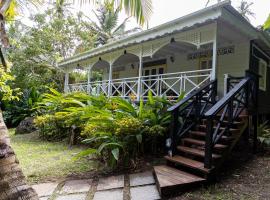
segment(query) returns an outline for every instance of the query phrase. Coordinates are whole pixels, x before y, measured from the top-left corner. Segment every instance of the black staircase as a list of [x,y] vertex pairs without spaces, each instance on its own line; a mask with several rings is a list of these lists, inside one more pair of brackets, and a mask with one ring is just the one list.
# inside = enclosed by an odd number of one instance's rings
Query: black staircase
[[[168,156],[164,156],[167,161],[167,165],[157,166],[154,167],[155,176],[157,181],[159,190],[162,196],[168,195],[191,186],[204,183],[215,175],[220,167],[229,155],[233,148],[239,140],[242,134],[246,131],[248,127],[253,125],[253,129],[254,149],[256,149],[257,133],[257,112],[258,76],[248,71],[245,77],[229,77],[227,84],[227,94],[216,103],[217,87],[217,81],[212,81],[190,94],[181,101],[169,109],[172,113],[172,120],[170,138],[167,140]],[[253,123],[249,124],[251,118]]]

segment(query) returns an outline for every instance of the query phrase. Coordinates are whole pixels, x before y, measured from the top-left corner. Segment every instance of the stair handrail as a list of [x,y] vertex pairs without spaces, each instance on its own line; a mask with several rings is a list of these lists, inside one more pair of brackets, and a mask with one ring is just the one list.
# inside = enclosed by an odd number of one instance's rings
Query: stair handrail
[[[256,110],[257,106],[258,88],[258,84],[259,76],[248,71],[246,73],[246,77],[244,78],[238,83],[221,99],[211,108],[204,114],[207,120],[207,129],[205,145],[205,154],[204,167],[210,169],[212,166],[212,156],[213,148],[217,142],[221,139],[222,136],[226,134],[230,134],[230,130],[233,125],[234,120],[237,119],[244,109],[248,110],[253,109],[251,110]],[[254,130],[255,134],[257,134],[256,127],[257,129],[257,124]],[[225,118],[227,114],[228,118],[225,124]],[[215,119],[217,122],[215,126],[213,122]],[[226,126],[221,130],[221,125]],[[257,121],[257,117],[255,120]],[[220,116],[217,115],[220,114]]]
[[[212,105],[216,103],[217,87],[217,80],[213,80],[208,83],[192,92],[183,99],[174,105],[167,110],[172,113],[172,116],[170,130],[170,136],[165,143],[169,150],[168,151],[169,156],[172,156],[174,154],[178,140],[182,137],[201,119],[205,112],[208,104],[212,104]],[[179,117],[185,115],[182,122],[180,126]],[[203,100],[206,103],[202,104]]]

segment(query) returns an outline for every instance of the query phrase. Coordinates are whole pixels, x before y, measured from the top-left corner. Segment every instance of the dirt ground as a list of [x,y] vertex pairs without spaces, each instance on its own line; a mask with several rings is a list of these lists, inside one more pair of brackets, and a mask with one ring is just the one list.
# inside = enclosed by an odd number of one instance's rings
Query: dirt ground
[[241,148],[235,149],[232,156],[230,160],[228,160],[224,166],[220,175],[215,183],[209,185],[202,188],[197,188],[191,191],[181,194],[177,197],[171,198],[173,200],[270,200],[270,151],[262,150],[258,153],[254,155],[251,151],[250,147],[246,148],[242,146]]

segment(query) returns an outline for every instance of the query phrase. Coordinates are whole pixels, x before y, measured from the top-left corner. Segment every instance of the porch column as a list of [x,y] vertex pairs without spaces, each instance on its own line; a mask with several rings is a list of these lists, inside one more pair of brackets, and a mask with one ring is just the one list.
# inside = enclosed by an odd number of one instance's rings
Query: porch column
[[109,73],[108,88],[108,96],[110,97],[112,93],[112,67],[113,63],[111,60],[109,68]]
[[216,79],[216,75],[217,71],[216,72],[217,64],[217,23],[215,29],[214,33],[213,46],[213,50],[212,65],[211,80],[215,80]]
[[69,74],[66,70],[65,72],[65,76],[64,85],[64,91],[65,93],[69,92],[69,87],[68,89],[69,85],[68,87],[69,81]]
[[92,67],[90,64],[88,69],[87,76],[87,93],[90,94],[90,85],[92,73]]
[[142,86],[141,81],[142,73],[143,63],[142,48],[140,53],[139,60],[139,66],[138,77],[138,81],[137,96],[137,101],[140,101],[140,99],[142,92]]

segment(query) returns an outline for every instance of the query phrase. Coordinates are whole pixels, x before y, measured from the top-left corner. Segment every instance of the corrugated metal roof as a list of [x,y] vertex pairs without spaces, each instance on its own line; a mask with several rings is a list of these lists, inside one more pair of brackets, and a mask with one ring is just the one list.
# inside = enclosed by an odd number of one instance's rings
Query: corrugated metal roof
[[192,19],[202,15],[206,15],[209,16],[209,19],[215,19],[220,15],[212,15],[217,14],[216,11],[225,6],[230,6],[231,4],[230,0],[228,0],[200,10],[184,16],[163,24],[141,32],[132,35],[113,42],[107,44],[76,55],[61,61],[58,64],[59,67],[62,67],[70,63],[73,63],[82,60],[86,59],[105,53],[112,51],[119,48],[128,46],[152,40],[158,37],[161,37],[188,27],[198,23],[202,23],[205,21],[195,20],[191,23],[186,23]]
[[[171,21],[155,27],[123,38],[107,44],[76,55],[61,61],[58,64],[59,67],[65,67],[66,65],[78,62],[84,60],[113,51],[117,49],[130,46],[144,42],[153,40],[157,38],[166,36],[166,35],[181,31],[185,29],[193,27],[195,25],[202,24],[208,21],[212,21],[217,19],[221,16],[223,7],[230,11],[236,17],[244,20],[244,18],[231,6],[231,2],[232,1],[228,0],[200,10]],[[250,24],[245,20],[249,24],[251,29],[258,31]],[[270,39],[268,36],[268,42]]]

